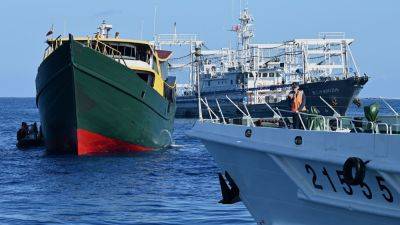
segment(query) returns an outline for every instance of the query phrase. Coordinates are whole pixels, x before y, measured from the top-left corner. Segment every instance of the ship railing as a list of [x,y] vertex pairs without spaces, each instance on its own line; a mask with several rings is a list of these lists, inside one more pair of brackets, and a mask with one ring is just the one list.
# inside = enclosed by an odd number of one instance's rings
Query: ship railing
[[[280,109],[276,108],[279,112],[284,112],[293,114],[297,115],[299,119],[304,130],[307,130],[307,126],[306,125],[301,115],[303,115],[310,118],[321,118],[323,121],[323,130],[329,130],[329,126],[327,126],[327,120],[327,116],[317,115],[319,114],[313,114],[301,112],[294,112],[287,110]],[[336,123],[338,127],[340,123],[338,118],[331,117],[334,119],[336,119],[337,123]],[[309,130],[312,130],[313,126],[313,124],[312,124],[311,124],[308,129]],[[281,117],[284,119],[290,117]],[[313,121],[311,121],[311,123],[315,122]]]
[[[86,46],[104,55],[108,56],[112,58],[120,63],[122,62],[126,67],[127,65],[123,57],[121,52],[105,43],[100,41],[96,38],[92,38],[88,37],[87,40]],[[62,45],[63,41],[61,38],[63,36],[59,35],[58,37],[53,40],[51,40],[51,45],[48,46],[45,50],[43,59],[47,58],[48,56]]]
[[[46,58],[59,47],[62,45],[61,35],[58,36],[58,37],[53,40],[51,40],[51,45],[48,46],[45,50],[43,58],[44,59]],[[51,39],[47,40],[50,41],[50,40]]]
[[[356,120],[352,118],[345,117],[339,116],[324,116],[315,114],[311,114],[302,112],[296,112],[298,115],[304,130],[307,130],[307,125],[304,123],[304,119],[299,115],[304,115],[306,119],[315,118],[321,118],[323,121],[323,126],[321,130],[326,131],[352,131],[355,133],[365,133],[358,131],[356,124],[357,123],[361,124],[361,127],[367,127],[366,132],[370,133],[381,134],[392,134],[391,129],[392,130],[391,126],[383,122],[379,122],[375,123],[370,121],[360,120]],[[316,120],[311,120],[308,130],[313,130],[313,122]],[[343,124],[347,122],[352,127],[344,127]],[[286,112],[292,112],[287,110],[280,110]],[[336,123],[331,124],[332,119]]]
[[[212,110],[207,100],[207,98],[200,98],[200,102],[204,104],[204,106],[206,106],[209,117],[209,119],[207,119],[199,118],[203,121],[204,120],[208,120],[214,123],[219,123],[221,122],[225,124],[227,123],[227,121],[223,113],[218,100],[217,98],[215,99],[217,107],[221,116],[221,118]],[[246,105],[243,105],[247,113],[246,113],[235,103],[226,95],[226,98],[243,114],[243,118],[244,118],[251,122],[250,123],[249,125],[255,127],[255,125],[253,119],[250,115],[250,114]],[[202,110],[200,104],[200,110]]]
[[[322,125],[318,131],[339,132],[368,133],[375,134],[386,134],[390,135],[395,134],[400,134],[400,124],[393,124],[382,122],[373,122],[362,119],[356,119],[339,115],[327,116],[302,112],[293,112],[288,110],[280,109],[277,106],[274,110],[267,102],[266,104],[268,107],[275,115],[271,118],[264,118],[267,119],[275,119],[278,117],[283,124],[285,128],[289,128],[287,121],[294,116],[282,116],[282,112],[298,116],[303,130],[315,130],[316,126],[313,122],[317,123],[315,119],[322,119]],[[227,119],[224,115],[219,103],[218,99],[215,99],[218,110],[221,116],[221,119],[211,108],[206,98],[204,99],[200,98],[200,101],[206,106],[209,116],[211,122],[216,123],[220,123],[227,124]],[[233,100],[226,95],[226,98],[243,115],[242,120],[247,119],[247,126],[256,126],[254,121],[261,118],[253,118],[250,114],[246,104],[243,104],[244,110],[237,105]]]
[[391,134],[400,134],[400,124],[393,124],[389,127],[390,133]]
[[[211,108],[208,103],[207,98],[205,98],[205,100],[202,98],[200,98],[201,103],[202,103],[206,106],[211,122],[216,123],[218,123],[220,120],[218,116],[216,114]],[[200,106],[199,105],[201,111],[201,104]]]
[[226,121],[223,113],[218,100],[217,97],[215,100],[219,111],[222,118],[223,123],[226,124]]
[[246,112],[247,113],[243,112],[244,111],[228,97],[228,95],[224,96],[234,105],[236,109],[237,109],[242,113],[245,118],[250,120],[251,122],[251,124],[254,128],[255,126],[252,116],[251,118],[251,116],[247,107],[246,104],[243,104],[244,109],[245,107]]
[[200,45],[204,42],[198,39],[198,35],[196,34],[180,34],[174,33],[176,34],[159,34],[155,35],[154,39],[154,44],[159,47],[163,45]]
[[377,123],[376,126],[377,130],[381,131],[380,130],[379,128],[383,126],[385,129],[385,133],[388,134],[389,134],[390,131],[389,126],[388,124],[384,123]]
[[345,39],[345,33],[343,32],[319,32],[318,35],[319,38],[324,39]]
[[96,38],[94,39],[88,38],[87,43],[87,47],[89,47],[98,52],[104,55],[108,56],[121,63],[121,60],[126,67],[127,65],[123,57],[121,52],[114,48],[101,41]]
[[[363,133],[357,130],[356,122],[362,125],[361,127],[366,127],[368,133],[385,134],[393,134],[394,127],[400,128],[400,124],[394,124],[390,125],[387,123],[381,122],[375,123],[370,121],[360,120],[356,120],[352,118],[345,117],[339,116],[324,116],[320,115],[301,112],[294,112],[287,110],[280,109],[276,108],[275,110],[279,113],[280,117],[284,123],[286,128],[289,128],[285,121],[291,117],[283,117],[280,112],[295,114],[299,116],[299,119],[302,126],[302,129],[307,130],[313,130],[315,120],[311,120],[309,125],[305,123],[305,119],[319,118],[323,120],[321,131],[352,131],[355,133]],[[345,127],[343,124],[347,122],[352,127]],[[335,121],[333,124],[330,122]]]

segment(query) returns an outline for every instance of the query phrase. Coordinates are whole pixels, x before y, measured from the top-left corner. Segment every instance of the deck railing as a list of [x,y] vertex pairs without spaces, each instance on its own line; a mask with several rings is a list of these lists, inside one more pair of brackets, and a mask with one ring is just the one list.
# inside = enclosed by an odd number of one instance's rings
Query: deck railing
[[121,60],[126,67],[127,65],[125,61],[121,52],[107,44],[103,42],[102,42],[96,38],[94,39],[88,38],[87,43],[87,47],[89,47],[98,52],[102,54],[110,57],[116,60],[120,63],[121,63]]
[[[346,132],[361,133],[384,134],[391,135],[400,134],[400,124],[392,124],[384,122],[373,122],[362,119],[356,119],[339,115],[327,116],[302,112],[294,112],[287,110],[277,108],[273,109],[267,102],[266,104],[270,110],[274,113],[274,117],[266,118],[253,118],[250,114],[245,104],[243,105],[243,109],[240,107],[227,96],[226,97],[229,102],[243,115],[242,122],[247,120],[247,126],[256,126],[256,121],[266,120],[264,121],[272,120],[280,122],[282,128],[294,128],[290,126],[290,120],[294,116],[298,116],[302,127],[297,129],[309,130],[333,132]],[[218,99],[216,99],[217,108],[222,119],[215,113],[209,105],[208,101],[201,98],[199,99],[206,107],[209,115],[209,119],[200,118],[201,121],[207,120],[213,123],[229,123],[229,119],[225,117],[219,104]],[[321,124],[320,129],[316,130],[316,125],[320,119]],[[291,116],[282,116],[282,111],[287,115],[293,115]]]
[[[127,65],[125,61],[121,52],[116,49],[105,43],[100,41],[98,38],[94,38],[88,37],[86,42],[84,45],[102,54],[112,58],[120,63],[122,62],[126,67]],[[61,35],[55,39],[50,42],[51,43],[45,50],[43,59],[47,58],[50,54],[60,47],[66,40],[62,40]]]
[[62,45],[62,41],[61,36],[60,34],[58,37],[54,39],[51,43],[52,44],[48,46],[45,50],[43,58],[44,59],[46,58],[60,46]]

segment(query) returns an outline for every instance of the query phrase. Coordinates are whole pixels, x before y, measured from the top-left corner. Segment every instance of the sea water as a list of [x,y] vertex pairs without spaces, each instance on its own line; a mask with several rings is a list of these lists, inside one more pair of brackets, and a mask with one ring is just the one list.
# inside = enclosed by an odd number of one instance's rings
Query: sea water
[[217,204],[221,198],[216,166],[211,157],[200,141],[187,137],[184,132],[191,128],[195,120],[176,120],[173,137],[175,144],[171,148],[147,153],[124,156],[90,157],[64,156],[48,156],[42,147],[23,151],[16,148],[16,133],[22,121],[32,122],[40,120],[34,98],[0,98],[0,224],[37,224],[41,223],[62,224],[255,224],[243,204],[227,205]]
[[[190,130],[196,120],[176,120],[173,136],[175,144],[170,148],[153,152],[131,155],[117,155],[104,157],[50,156],[46,154],[44,148],[39,148],[22,151],[16,148],[16,133],[22,121],[32,122],[40,120],[34,98],[0,98],[0,224],[192,224],[256,224],[242,203],[231,205],[217,204],[221,197],[217,174],[218,168],[209,154],[200,141],[186,136],[185,131]],[[400,109],[400,100],[389,101],[396,109]],[[352,105],[349,114],[357,114],[361,112]],[[389,109],[381,109],[385,113],[390,114]]]

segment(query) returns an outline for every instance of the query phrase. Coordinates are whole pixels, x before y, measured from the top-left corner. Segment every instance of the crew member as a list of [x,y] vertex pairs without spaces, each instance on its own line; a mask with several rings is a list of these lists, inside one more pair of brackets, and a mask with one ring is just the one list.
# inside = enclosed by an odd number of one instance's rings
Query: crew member
[[37,124],[35,121],[32,126],[31,124],[31,126],[29,130],[29,134],[32,135],[33,135],[34,139],[37,140],[38,136],[38,131]]
[[[290,105],[290,108],[293,115],[293,128],[296,129],[303,129],[303,127],[301,121],[302,118],[300,113],[302,112],[306,112],[306,97],[303,91],[299,89],[299,87],[298,83],[293,83],[292,86],[292,91],[290,92],[288,97]],[[304,119],[302,123],[305,123]]]
[[22,122],[21,126],[17,133],[17,140],[19,141],[26,137],[27,136],[29,132],[29,128],[26,122]]
[[147,49],[146,54],[146,62],[152,66],[153,61],[153,57],[150,49]]

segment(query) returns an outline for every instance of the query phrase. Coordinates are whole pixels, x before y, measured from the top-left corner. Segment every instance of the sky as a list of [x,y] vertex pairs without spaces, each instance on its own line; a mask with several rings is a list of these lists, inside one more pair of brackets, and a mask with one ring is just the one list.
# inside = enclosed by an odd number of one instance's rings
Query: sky
[[[27,0],[2,0],[0,7],[0,73],[0,97],[34,97],[36,93],[35,86],[35,78],[46,47],[45,35],[54,23],[55,34],[71,34],[87,36],[95,33],[98,26],[104,19],[113,25],[113,31],[119,31],[123,38],[141,38],[152,40],[155,26],[156,33],[172,33],[175,21],[178,33],[195,33],[205,42],[208,48],[220,48],[229,46],[236,38],[228,30],[236,23],[240,8],[247,7],[254,16],[255,37],[253,42],[258,43],[280,42],[297,38],[315,38],[319,32],[334,31],[346,33],[346,37],[356,39],[352,46],[352,51],[360,71],[372,77],[360,95],[364,97],[382,97],[400,98],[400,78],[397,66],[399,62],[400,44],[400,1],[392,0],[373,1],[369,0],[281,0],[277,1],[263,0],[162,0],[120,0],[116,1],[90,0],[81,1]],[[178,81],[187,80],[187,73],[179,73]],[[154,27],[154,17],[156,22]]]

